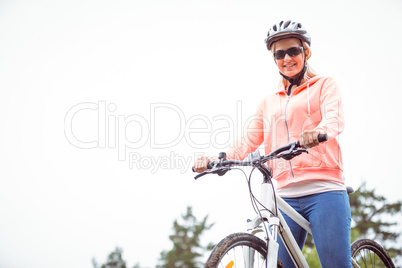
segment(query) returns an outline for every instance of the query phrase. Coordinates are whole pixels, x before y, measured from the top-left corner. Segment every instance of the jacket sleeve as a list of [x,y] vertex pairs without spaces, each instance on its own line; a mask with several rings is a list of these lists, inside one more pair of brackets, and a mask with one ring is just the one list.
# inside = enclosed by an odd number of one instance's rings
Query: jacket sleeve
[[321,90],[320,101],[320,105],[321,109],[322,119],[318,126],[314,129],[317,130],[322,134],[326,133],[328,136],[328,141],[334,138],[338,135],[343,132],[344,128],[344,116],[341,97],[339,89],[334,79],[332,78],[327,78],[323,85]]
[[264,139],[264,120],[263,111],[264,101],[262,101],[258,107],[255,115],[248,119],[245,123],[243,134],[239,139],[235,141],[233,145],[226,150],[227,156],[228,159],[232,159],[241,160],[245,159],[249,153],[255,151],[262,143]]

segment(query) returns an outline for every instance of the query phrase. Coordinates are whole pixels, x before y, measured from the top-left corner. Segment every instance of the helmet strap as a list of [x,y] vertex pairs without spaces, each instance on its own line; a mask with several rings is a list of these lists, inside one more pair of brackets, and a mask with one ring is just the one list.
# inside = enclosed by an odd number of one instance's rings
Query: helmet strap
[[292,86],[294,85],[299,86],[302,80],[307,69],[307,62],[305,62],[303,69],[296,75],[292,77],[285,76],[285,75],[280,72],[279,72],[281,76],[285,78],[286,80],[290,82],[290,84],[287,90],[287,94],[290,95]]

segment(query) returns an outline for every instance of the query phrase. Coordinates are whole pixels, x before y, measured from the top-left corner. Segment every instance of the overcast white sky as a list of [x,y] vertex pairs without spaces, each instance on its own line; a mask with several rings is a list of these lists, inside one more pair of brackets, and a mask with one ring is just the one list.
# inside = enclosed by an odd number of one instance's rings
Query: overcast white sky
[[245,120],[252,115],[260,98],[275,89],[278,79],[277,70],[263,43],[267,31],[278,19],[294,19],[302,22],[312,35],[312,65],[318,73],[335,77],[341,89],[346,117],[346,131],[340,136],[347,184],[356,187],[363,181],[393,202],[400,198],[401,178],[400,172],[401,94],[401,48],[402,2],[395,0],[371,1],[290,1],[168,0],[105,1],[85,0],[56,1],[46,0],[22,1],[0,0],[0,7],[0,242],[0,267],[11,268],[92,267],[91,260],[94,256],[100,264],[116,246],[122,247],[129,266],[139,262],[146,267],[154,267],[162,250],[171,248],[168,238],[174,220],[191,204],[197,217],[208,215],[216,225],[205,237],[205,242],[218,240],[231,232],[244,230],[246,219],[252,215],[244,179],[240,175],[212,176],[195,182],[190,167],[196,155],[204,152],[216,155],[238,133]]

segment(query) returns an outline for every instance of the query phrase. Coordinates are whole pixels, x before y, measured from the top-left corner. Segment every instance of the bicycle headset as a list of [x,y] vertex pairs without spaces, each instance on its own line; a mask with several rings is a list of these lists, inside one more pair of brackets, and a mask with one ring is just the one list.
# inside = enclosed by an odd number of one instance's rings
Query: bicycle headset
[[[311,39],[310,35],[307,31],[302,25],[303,24],[293,21],[289,20],[285,22],[281,21],[278,23],[273,25],[269,30],[265,39],[265,42],[268,50],[270,51],[273,43],[282,39],[287,38],[296,38],[300,40],[302,44],[304,40],[310,47],[311,43]],[[307,69],[307,63],[306,56],[305,54],[304,62],[304,66],[302,70],[296,75],[292,77],[286,76],[279,71],[280,75],[290,82],[290,85],[288,89],[288,95],[290,95],[290,90],[293,85],[299,86],[302,80]]]

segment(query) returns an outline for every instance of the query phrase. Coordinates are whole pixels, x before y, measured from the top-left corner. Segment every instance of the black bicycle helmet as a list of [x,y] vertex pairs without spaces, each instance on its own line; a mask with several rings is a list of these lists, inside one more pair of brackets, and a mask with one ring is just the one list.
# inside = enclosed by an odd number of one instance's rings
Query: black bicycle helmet
[[265,42],[267,46],[268,50],[271,50],[272,44],[277,41],[284,38],[289,38],[294,37],[306,42],[310,47],[311,43],[311,38],[309,34],[306,30],[307,29],[303,28],[302,24],[294,21],[289,20],[285,22],[284,21],[280,21],[279,23],[273,25],[269,30],[266,37]]

